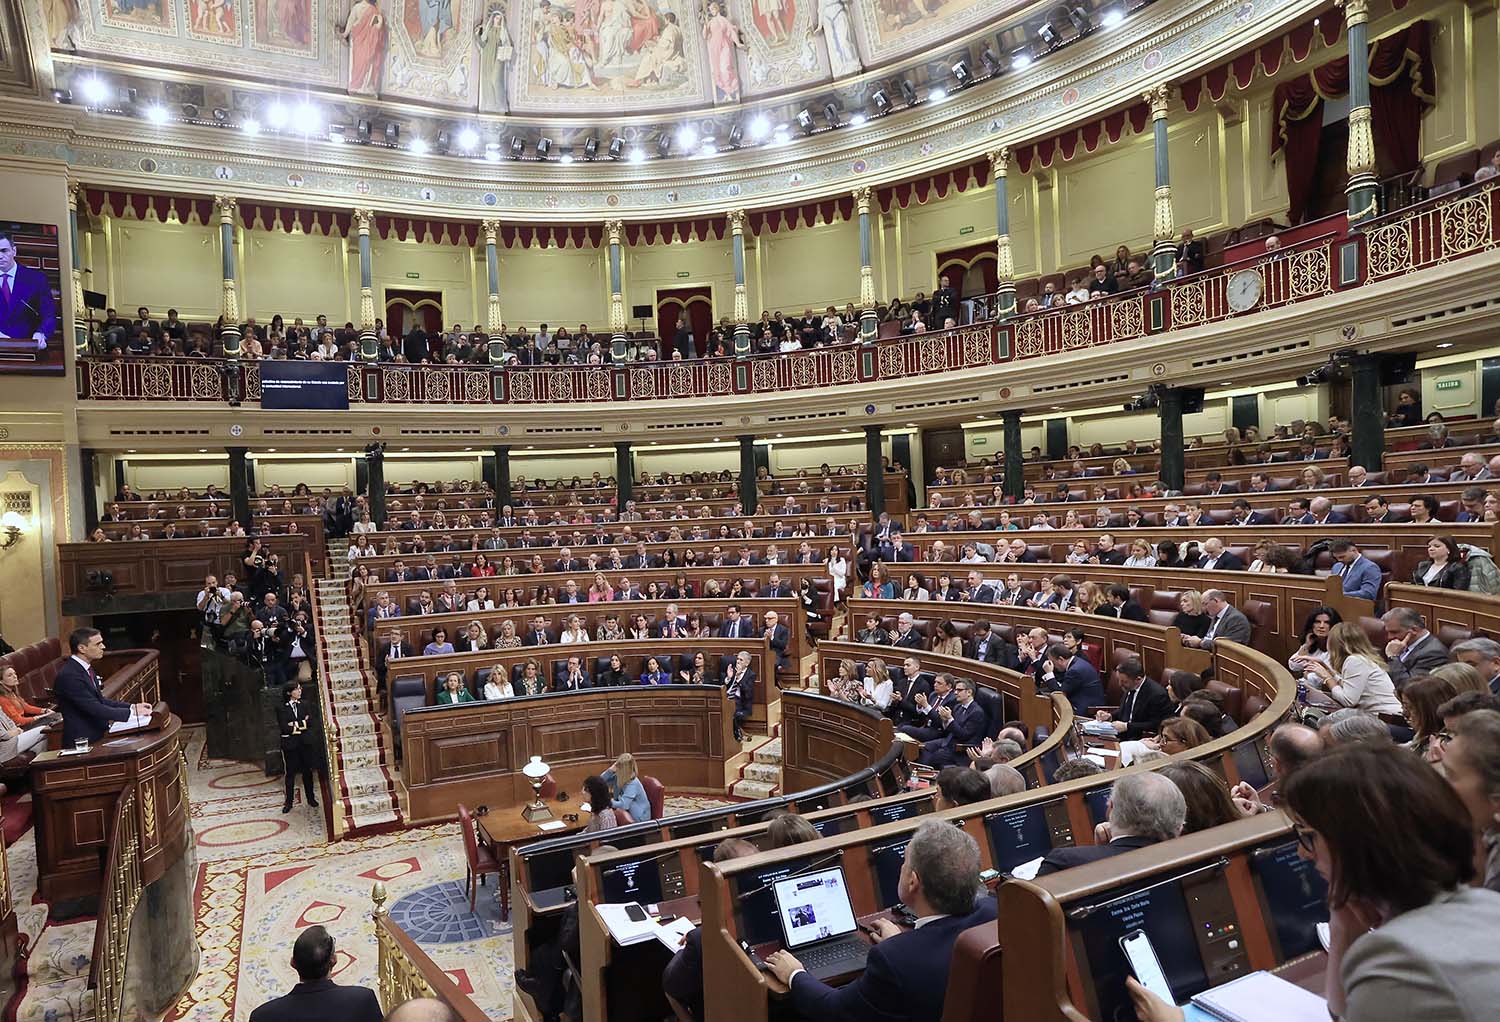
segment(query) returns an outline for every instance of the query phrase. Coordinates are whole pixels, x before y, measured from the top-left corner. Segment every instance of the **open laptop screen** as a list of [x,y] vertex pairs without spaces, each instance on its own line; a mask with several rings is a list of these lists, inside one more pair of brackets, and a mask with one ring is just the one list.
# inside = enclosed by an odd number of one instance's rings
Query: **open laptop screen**
[[775,897],[787,949],[796,949],[813,942],[846,935],[855,931],[856,923],[842,868],[835,867],[778,881],[774,885]]

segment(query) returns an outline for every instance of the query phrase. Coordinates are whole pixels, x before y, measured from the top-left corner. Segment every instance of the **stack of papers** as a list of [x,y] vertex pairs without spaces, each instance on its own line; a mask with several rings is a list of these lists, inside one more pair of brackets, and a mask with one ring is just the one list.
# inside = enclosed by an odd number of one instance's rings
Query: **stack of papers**
[[1118,734],[1112,723],[1104,721],[1085,721],[1080,726],[1083,733],[1092,737],[1111,738],[1117,738]]
[[150,724],[150,715],[141,716],[133,715],[125,721],[112,722],[109,727],[110,733],[115,733],[140,729]]
[[[636,903],[596,905],[596,909],[609,931],[613,940],[621,946],[628,946],[656,939],[673,953],[679,949],[686,934],[695,928],[696,924],[682,916],[665,925],[661,924],[656,916],[646,914],[644,908]],[[644,917],[638,920],[630,919],[631,910]]]
[[1328,1007],[1323,998],[1268,972],[1259,971],[1196,995],[1191,1000],[1191,1004],[1201,1009],[1213,1018],[1227,1022],[1328,1022]]

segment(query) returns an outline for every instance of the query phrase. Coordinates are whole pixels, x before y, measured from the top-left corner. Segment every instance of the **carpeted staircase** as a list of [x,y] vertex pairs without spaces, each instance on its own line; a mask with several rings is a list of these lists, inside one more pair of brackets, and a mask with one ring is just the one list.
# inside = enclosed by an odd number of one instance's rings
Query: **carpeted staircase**
[[[373,673],[367,667],[362,632],[351,613],[346,582],[338,578],[317,579],[315,607],[320,645],[321,666],[332,693],[328,722],[335,737],[340,786],[334,811],[345,823],[335,831],[358,832],[400,824],[394,780],[385,765],[383,739],[376,711],[376,691]],[[336,553],[330,542],[330,561],[334,567],[343,563],[343,555]]]
[[782,746],[777,724],[773,734],[750,752],[750,760],[740,769],[741,776],[730,788],[730,794],[751,800],[765,798],[777,793],[781,783]]

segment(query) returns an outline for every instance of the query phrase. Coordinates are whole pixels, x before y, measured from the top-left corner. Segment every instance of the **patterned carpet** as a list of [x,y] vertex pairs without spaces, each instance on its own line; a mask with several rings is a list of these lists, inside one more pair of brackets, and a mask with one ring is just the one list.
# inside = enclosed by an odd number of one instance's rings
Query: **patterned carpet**
[[[464,859],[456,823],[327,844],[321,814],[298,801],[291,814],[281,815],[282,783],[245,764],[205,759],[201,729],[194,732],[188,746],[193,823],[197,839],[199,872],[196,912],[202,957],[199,975],[167,1018],[187,1022],[244,1022],[255,1005],[286,992],[296,981],[288,961],[294,933],[314,923],[328,927],[337,944],[336,982],[376,987],[376,948],[370,920],[372,884],[382,880],[388,891],[387,911],[493,1020],[508,1019],[511,1008],[511,938],[509,925],[500,923],[494,881],[481,891],[473,914],[464,893]],[[30,830],[8,850],[21,928],[35,940],[28,991],[17,1013],[17,1022],[73,1022],[86,1015],[92,1001],[85,988],[93,933],[93,921],[44,927],[46,907],[30,905],[35,886],[35,855]],[[728,802],[706,796],[669,796],[667,813],[678,814]]]

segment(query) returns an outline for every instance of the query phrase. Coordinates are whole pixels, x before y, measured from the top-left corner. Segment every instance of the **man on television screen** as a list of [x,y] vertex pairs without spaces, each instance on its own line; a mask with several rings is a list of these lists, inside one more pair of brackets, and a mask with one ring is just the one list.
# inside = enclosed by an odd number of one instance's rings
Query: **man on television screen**
[[0,233],[0,339],[30,339],[35,341],[37,351],[44,350],[48,339],[56,328],[56,310],[50,286],[44,272],[17,264],[15,243],[8,234]]

